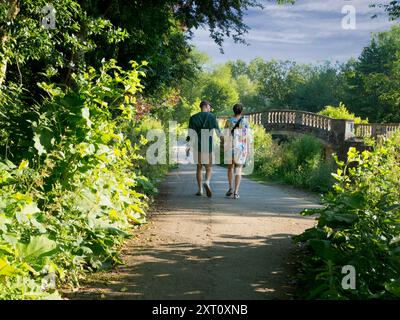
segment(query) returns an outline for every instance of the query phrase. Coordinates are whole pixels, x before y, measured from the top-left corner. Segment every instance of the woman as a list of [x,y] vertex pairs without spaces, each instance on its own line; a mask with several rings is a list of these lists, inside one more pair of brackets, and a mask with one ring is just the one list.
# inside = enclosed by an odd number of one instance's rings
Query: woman
[[[248,122],[242,116],[243,108],[243,104],[236,104],[233,108],[234,116],[228,119],[226,127],[228,128],[227,138],[225,141],[225,150],[227,156],[229,189],[225,196],[231,197],[232,195],[234,199],[239,199],[239,193],[238,193],[241,180],[242,169],[246,162],[249,152],[249,142],[248,133],[250,129]],[[233,178],[235,175],[235,183],[233,187]]]

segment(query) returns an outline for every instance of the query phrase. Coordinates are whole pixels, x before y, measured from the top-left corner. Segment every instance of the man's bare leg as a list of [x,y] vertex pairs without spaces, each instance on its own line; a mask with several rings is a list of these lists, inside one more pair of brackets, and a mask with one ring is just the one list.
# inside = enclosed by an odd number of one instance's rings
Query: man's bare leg
[[201,164],[197,164],[196,178],[197,180],[198,187],[198,191],[197,195],[201,195],[203,193],[202,176],[202,166]]
[[204,184],[203,185],[206,190],[206,193],[208,197],[210,197],[212,196],[212,192],[210,187],[210,183],[212,175],[212,166],[211,164],[207,164],[206,166],[205,164],[206,170],[206,180]]

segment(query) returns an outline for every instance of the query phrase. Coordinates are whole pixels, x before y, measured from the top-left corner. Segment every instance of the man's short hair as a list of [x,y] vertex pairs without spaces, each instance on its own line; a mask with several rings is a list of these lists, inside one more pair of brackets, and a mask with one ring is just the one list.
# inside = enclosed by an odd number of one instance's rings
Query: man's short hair
[[211,103],[210,105],[209,101],[205,100],[200,103],[200,108],[202,109],[207,106],[210,106],[211,108]]
[[235,104],[233,108],[233,111],[235,115],[238,115],[242,113],[243,111],[243,105],[239,103],[237,104]]

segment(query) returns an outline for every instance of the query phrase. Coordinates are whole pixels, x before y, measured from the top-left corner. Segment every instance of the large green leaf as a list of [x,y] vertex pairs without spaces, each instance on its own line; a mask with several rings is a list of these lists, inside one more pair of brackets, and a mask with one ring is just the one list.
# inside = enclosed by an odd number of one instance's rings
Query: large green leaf
[[336,252],[335,251],[332,247],[331,242],[327,240],[321,240],[311,239],[313,240],[309,240],[309,244],[316,254],[322,258],[326,261],[330,260],[334,261],[337,256]]
[[394,281],[390,282],[389,282],[385,284],[385,289],[397,297],[399,297],[400,299],[400,278]]
[[45,256],[53,254],[57,248],[57,245],[55,241],[48,239],[48,237],[44,235],[31,237],[30,243],[26,244],[18,243],[17,248],[18,256],[22,259],[28,262],[32,262]]
[[342,195],[342,196],[339,201],[349,207],[355,209],[359,209],[364,208],[367,202],[364,195],[360,192],[358,192],[348,195]]
[[46,153],[46,149],[45,148],[42,144],[39,134],[35,133],[33,138],[34,144],[35,149],[37,150],[39,155],[45,154]]
[[18,269],[9,264],[9,263],[6,258],[1,258],[0,256],[0,276],[11,276],[15,275],[19,273]]
[[353,224],[358,218],[359,217],[355,214],[341,213],[333,212],[326,212],[320,217],[318,226],[323,226],[327,225],[331,227],[347,226]]
[[23,207],[20,211],[16,212],[16,217],[19,222],[26,222],[30,220],[35,214],[40,212],[40,209],[38,208],[36,203],[33,202]]

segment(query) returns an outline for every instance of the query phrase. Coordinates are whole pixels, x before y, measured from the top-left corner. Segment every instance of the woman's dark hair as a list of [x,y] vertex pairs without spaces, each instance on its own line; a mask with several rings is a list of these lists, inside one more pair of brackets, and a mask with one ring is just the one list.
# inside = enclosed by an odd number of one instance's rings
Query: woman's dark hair
[[242,113],[243,111],[243,105],[239,103],[240,104],[235,104],[233,108],[233,111],[235,115],[238,115]]

